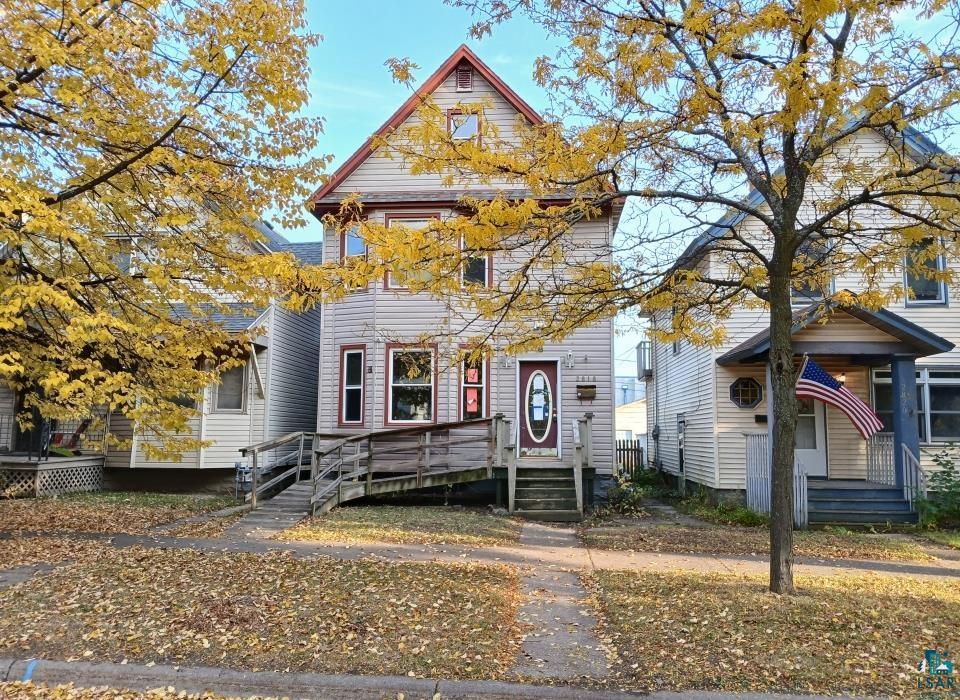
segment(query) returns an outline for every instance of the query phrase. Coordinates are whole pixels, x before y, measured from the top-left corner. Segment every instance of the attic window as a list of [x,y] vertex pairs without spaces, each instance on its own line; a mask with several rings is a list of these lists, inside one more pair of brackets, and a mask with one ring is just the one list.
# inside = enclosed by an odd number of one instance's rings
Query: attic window
[[473,72],[470,66],[462,65],[457,67],[456,72],[456,92],[470,92],[473,88],[472,82]]
[[479,140],[479,114],[475,113],[465,113],[458,109],[453,109],[448,111],[448,131],[454,140]]

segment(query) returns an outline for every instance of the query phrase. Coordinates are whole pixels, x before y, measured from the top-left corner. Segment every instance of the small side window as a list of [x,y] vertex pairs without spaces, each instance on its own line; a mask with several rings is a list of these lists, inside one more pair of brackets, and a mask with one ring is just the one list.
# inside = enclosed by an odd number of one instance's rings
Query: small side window
[[216,412],[235,413],[242,413],[245,409],[246,365],[233,368],[220,375],[220,384],[216,387],[215,408]]
[[750,409],[754,408],[762,401],[763,393],[762,388],[758,381],[752,378],[739,378],[730,385],[730,397],[732,402],[740,408]]
[[448,114],[448,131],[454,140],[465,140],[478,139],[480,130],[479,114],[473,113],[465,113],[460,110],[450,110]]

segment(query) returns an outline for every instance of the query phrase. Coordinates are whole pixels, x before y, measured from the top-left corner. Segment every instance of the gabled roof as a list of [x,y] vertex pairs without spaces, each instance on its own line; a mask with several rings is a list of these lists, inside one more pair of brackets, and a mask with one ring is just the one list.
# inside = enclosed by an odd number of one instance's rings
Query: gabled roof
[[[674,268],[682,268],[695,263],[711,243],[721,238],[748,217],[746,212],[734,208],[727,214],[692,241],[678,258]],[[909,125],[895,136],[899,138],[912,158],[920,160],[947,154],[944,150],[916,128]],[[743,202],[749,209],[755,209],[764,203],[764,199],[760,192],[752,189]],[[779,168],[777,174],[783,171]]]
[[[791,335],[795,334],[834,311],[841,311],[885,333],[902,342],[916,356],[927,356],[950,351],[955,347],[953,343],[886,309],[871,311],[857,306],[842,306],[831,300],[825,302],[815,302],[794,313]],[[717,364],[722,366],[761,360],[770,350],[770,330],[766,328],[730,350],[717,359]],[[846,343],[836,343],[835,347],[839,354],[847,354],[850,349]]]
[[193,313],[186,305],[180,304],[175,305],[173,309],[174,315],[183,319],[208,321],[213,324],[221,326],[224,330],[230,333],[237,333],[248,330],[257,326],[267,309],[244,302],[234,302],[226,304],[225,310],[213,304],[201,304],[199,313]]
[[289,252],[299,259],[302,263],[314,265],[322,265],[323,247],[323,242],[303,242],[301,243],[289,243],[278,246],[278,252]]
[[401,106],[346,162],[338,168],[327,182],[317,189],[309,201],[312,209],[315,202],[332,192],[372,154],[373,138],[385,135],[403,123],[453,72],[460,63],[467,63],[491,85],[497,92],[532,124],[543,124],[543,118],[500,78],[471,50],[465,45],[461,45]]

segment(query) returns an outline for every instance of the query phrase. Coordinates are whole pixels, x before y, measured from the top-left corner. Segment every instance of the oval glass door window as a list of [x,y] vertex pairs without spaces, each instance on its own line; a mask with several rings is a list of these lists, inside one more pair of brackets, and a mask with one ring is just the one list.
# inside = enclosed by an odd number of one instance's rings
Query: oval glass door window
[[527,383],[525,396],[526,416],[526,425],[529,436],[536,443],[543,443],[549,434],[552,424],[553,411],[551,390],[549,381],[544,371],[536,370],[530,376]]

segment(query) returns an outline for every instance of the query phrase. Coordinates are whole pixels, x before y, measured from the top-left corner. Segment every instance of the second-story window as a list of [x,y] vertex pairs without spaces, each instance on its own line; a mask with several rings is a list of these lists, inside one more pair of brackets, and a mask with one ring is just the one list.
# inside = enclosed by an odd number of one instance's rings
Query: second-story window
[[797,251],[797,260],[804,268],[801,278],[792,285],[791,294],[793,303],[802,305],[821,300],[830,292],[830,281],[824,282],[823,275],[829,252],[829,243],[821,238],[809,238],[801,243]]
[[491,256],[482,254],[471,254],[468,250],[463,257],[462,271],[462,282],[464,286],[478,285],[483,286],[489,286],[491,283]]
[[353,226],[341,235],[341,258],[345,259],[355,257],[365,257],[367,253],[367,248],[366,243],[360,234],[360,230],[359,226]]
[[[434,278],[426,265],[422,264],[401,270],[392,270],[385,275],[385,287],[392,289],[407,289],[412,283],[427,284]],[[430,226],[435,219],[439,218],[439,214],[418,214],[414,215],[386,215],[386,225],[391,228],[398,227],[403,227],[415,229],[424,229]]]
[[906,257],[905,266],[905,285],[907,292],[906,304],[911,305],[940,304],[946,303],[947,297],[946,284],[935,277],[945,270],[944,258],[933,249],[935,242],[931,237],[915,245]]

